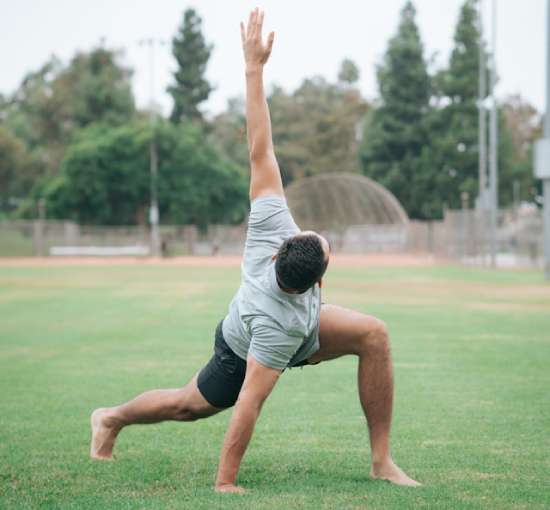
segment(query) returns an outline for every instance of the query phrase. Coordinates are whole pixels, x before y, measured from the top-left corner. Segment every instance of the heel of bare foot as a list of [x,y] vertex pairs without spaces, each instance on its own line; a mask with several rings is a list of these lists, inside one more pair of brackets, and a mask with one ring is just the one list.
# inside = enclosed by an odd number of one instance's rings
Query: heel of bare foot
[[388,481],[397,485],[403,486],[416,487],[421,486],[420,483],[411,478],[394,463],[391,458],[383,462],[373,463],[370,476],[375,479],[379,479]]
[[105,408],[99,408],[92,412],[90,419],[92,436],[91,440],[90,455],[91,458],[101,460],[112,460],[114,444],[120,428],[113,425],[112,420],[109,420],[109,409]]

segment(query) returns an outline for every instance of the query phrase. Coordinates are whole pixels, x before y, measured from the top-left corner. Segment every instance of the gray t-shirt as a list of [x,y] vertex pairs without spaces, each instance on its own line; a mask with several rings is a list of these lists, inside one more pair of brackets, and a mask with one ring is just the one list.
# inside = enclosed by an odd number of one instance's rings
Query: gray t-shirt
[[275,263],[272,259],[284,240],[300,232],[293,219],[283,197],[274,195],[258,198],[252,202],[247,235],[241,270],[241,284],[229,307],[229,312],[223,323],[223,335],[230,348],[241,358],[246,360],[248,353],[264,366],[281,370],[294,365],[308,358],[320,348],[318,339],[321,296],[318,284],[302,294],[288,294],[281,290],[276,280]]

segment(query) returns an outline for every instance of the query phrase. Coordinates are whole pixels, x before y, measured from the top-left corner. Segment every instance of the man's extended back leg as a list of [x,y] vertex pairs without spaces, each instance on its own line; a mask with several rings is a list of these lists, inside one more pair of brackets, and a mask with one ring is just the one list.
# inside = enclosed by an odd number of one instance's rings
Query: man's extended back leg
[[101,459],[111,459],[114,445],[117,436],[123,427],[134,424],[148,424],[166,421],[193,421],[211,416],[223,410],[208,403],[197,387],[197,374],[189,383],[180,389],[164,389],[154,390],[143,393],[127,403],[114,407],[96,409],[91,416],[92,437],[90,454],[92,458]]

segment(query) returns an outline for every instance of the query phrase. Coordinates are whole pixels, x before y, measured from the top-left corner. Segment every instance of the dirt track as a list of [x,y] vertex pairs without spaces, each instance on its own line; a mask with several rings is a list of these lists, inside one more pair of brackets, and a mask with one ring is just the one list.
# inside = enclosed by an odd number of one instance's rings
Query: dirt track
[[[192,267],[239,267],[241,260],[241,256],[200,256],[176,257],[163,259],[157,258],[111,257],[40,257],[0,258],[0,267],[44,267],[95,265],[178,265]],[[357,266],[402,266],[410,267],[429,266],[438,263],[432,256],[421,255],[372,254],[368,255],[344,255],[340,254],[331,256],[331,264],[350,267]]]

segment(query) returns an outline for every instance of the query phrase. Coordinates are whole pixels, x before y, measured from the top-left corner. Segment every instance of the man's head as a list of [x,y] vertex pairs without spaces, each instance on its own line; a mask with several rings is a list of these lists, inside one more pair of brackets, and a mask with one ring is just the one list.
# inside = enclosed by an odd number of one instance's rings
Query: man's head
[[281,245],[276,256],[275,269],[279,286],[285,291],[291,293],[300,293],[304,292],[320,281],[328,266],[330,250],[328,241],[323,237],[312,231],[304,231],[288,239]]

